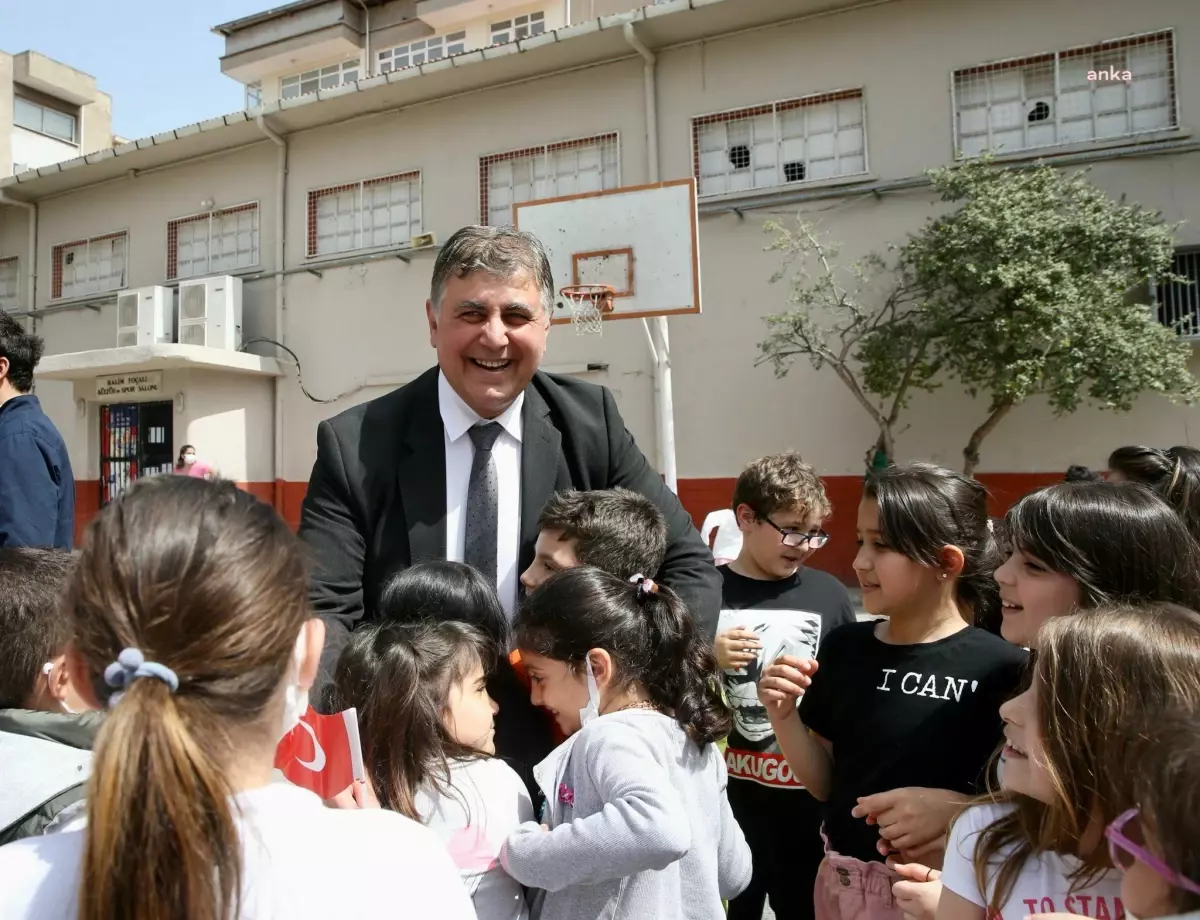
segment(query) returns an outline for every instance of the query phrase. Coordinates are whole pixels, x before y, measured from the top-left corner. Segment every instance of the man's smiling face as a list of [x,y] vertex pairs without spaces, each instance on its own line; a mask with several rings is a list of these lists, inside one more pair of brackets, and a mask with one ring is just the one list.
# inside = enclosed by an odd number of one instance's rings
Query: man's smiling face
[[448,382],[468,406],[483,418],[495,418],[508,408],[529,383],[544,355],[551,319],[542,306],[541,293],[534,278],[522,271],[507,280],[478,269],[463,277],[447,277],[439,306],[426,302],[431,344],[436,349],[439,365]]

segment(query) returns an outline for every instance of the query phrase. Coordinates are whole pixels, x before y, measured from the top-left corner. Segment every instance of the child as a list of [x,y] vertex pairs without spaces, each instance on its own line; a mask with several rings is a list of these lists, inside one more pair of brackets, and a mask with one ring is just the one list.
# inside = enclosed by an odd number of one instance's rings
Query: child
[[539,532],[533,561],[521,576],[521,582],[527,591],[534,590],[557,571],[590,564],[626,580],[638,572],[654,578],[666,553],[668,527],[663,514],[653,502],[641,494],[620,488],[605,490],[579,491],[570,490],[555,493],[542,508],[538,523]]
[[527,684],[522,682],[513,664],[507,657],[511,643],[511,627],[494,588],[479,571],[464,563],[449,561],[436,561],[415,565],[400,572],[386,583],[380,594],[378,609],[382,619],[405,622],[419,622],[426,619],[452,620],[472,625],[489,639],[496,658],[487,662],[488,693],[501,709],[495,725],[495,745],[497,753],[517,771],[532,793],[537,790],[531,769],[554,747],[545,714],[530,705]]
[[92,743],[102,715],[86,710],[65,665],[65,651],[71,637],[70,620],[59,603],[74,561],[68,551],[30,548],[0,548],[0,772],[5,790],[0,799],[0,844],[40,834],[79,810],[90,765]]
[[368,778],[380,804],[430,826],[449,848],[480,920],[523,920],[528,916],[524,891],[495,861],[501,846],[513,828],[534,817],[529,794],[517,774],[495,755],[493,716],[497,707],[486,691],[487,667],[496,660],[495,646],[482,632],[459,621],[384,622],[355,631],[338,661],[331,703],[335,711],[357,708]]
[[753,877],[750,887],[730,903],[729,920],[761,920],[767,897],[778,920],[813,917],[812,892],[824,850],[820,835],[820,806],[788,768],[776,743],[766,712],[756,693],[763,667],[785,653],[807,658],[815,657],[819,641],[835,627],[857,622],[847,589],[833,575],[803,566],[806,560],[829,539],[821,527],[832,511],[820,478],[792,452],[756,459],[743,470],[735,486],[732,503],[743,542],[736,560],[719,568],[723,577],[723,602],[715,648],[734,718],[726,752],[730,805],[753,853]]
[[[1037,649],[1039,629],[1045,621],[1112,601],[1131,603],[1173,602],[1200,609],[1200,552],[1176,513],[1148,489],[1132,483],[1051,485],[1025,496],[1010,509],[1003,530],[1010,543],[1008,559],[995,573],[1003,606],[1001,634],[1015,645]],[[894,893],[911,920],[932,920],[941,889],[937,871],[922,863],[889,862],[906,880],[897,883]]]
[[1153,723],[1170,711],[1200,711],[1200,614],[1168,603],[1142,606],[1110,606],[1048,621],[1042,629],[1031,688],[1001,707],[1005,727],[1003,790],[968,808],[955,822],[947,845],[937,920],[1021,920],[1035,913],[1073,913],[1106,920],[1119,920],[1124,914],[1119,873],[1113,870],[1101,831],[1121,813],[1130,781],[1130,761],[1114,756],[1128,727]]
[[1200,710],[1193,708],[1191,712],[1155,720],[1130,762],[1138,765],[1130,806],[1106,828],[1110,858],[1122,872],[1121,895],[1128,912],[1141,920],[1200,917]]
[[1027,654],[967,622],[994,599],[995,546],[987,515],[987,491],[978,482],[926,463],[886,468],[869,478],[858,512],[859,552],[854,561],[866,610],[887,619],[841,627],[827,637],[816,660],[784,656],[764,671],[759,691],[789,766],[814,796],[825,802],[824,823],[827,851],[819,870],[815,898],[816,916],[823,920],[864,913],[873,918],[900,917],[890,889],[897,875],[883,864],[876,825],[893,830],[892,847],[906,855],[938,845],[958,807],[981,789],[988,760],[1000,738],[999,706],[1017,687]]
[[501,853],[502,864],[515,879],[546,893],[539,895],[541,920],[590,920],[618,916],[632,920],[722,920],[722,899],[737,895],[750,882],[750,853],[725,797],[726,769],[714,742],[728,731],[731,715],[721,699],[711,647],[695,634],[689,613],[675,594],[640,575],[629,581],[587,566],[556,574],[527,598],[516,620],[516,639],[533,682],[533,702],[551,710],[568,739],[536,771],[547,801],[542,824],[528,823],[513,832]]
[[467,920],[475,915],[452,863],[432,831],[400,815],[378,810],[351,812],[326,808],[315,795],[294,785],[270,782],[276,743],[298,723],[317,672],[324,635],[323,622],[310,616],[304,550],[275,510],[228,482],[171,476],[141,478],[93,520],[66,594],[72,637],[66,664],[85,703],[108,711],[95,743],[85,825],[0,847],[0,911],[7,920],[59,917],[83,920],[153,920],[164,917],[309,920],[386,914]]
[[1179,514],[1191,534],[1200,540],[1200,449],[1186,446],[1177,446],[1165,450],[1142,446],[1127,446],[1116,449],[1109,458],[1109,482],[1128,481],[1141,483],[1152,489]]
[[1012,545],[1010,558],[994,572],[1000,588],[1003,615],[1002,636],[1014,644],[1033,648],[1039,628],[1049,618],[1110,601],[1129,602],[1166,601],[1200,610],[1200,552],[1177,513],[1143,486],[1131,483],[1071,483],[1046,487],[1024,497],[1007,513],[1006,528]]

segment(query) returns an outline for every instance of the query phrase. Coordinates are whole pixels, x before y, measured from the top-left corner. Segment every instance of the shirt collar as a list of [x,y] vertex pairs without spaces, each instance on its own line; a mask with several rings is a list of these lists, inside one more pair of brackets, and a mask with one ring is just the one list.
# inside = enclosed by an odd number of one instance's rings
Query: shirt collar
[[506,432],[520,443],[522,438],[522,420],[521,413],[525,392],[521,392],[510,406],[496,418],[491,420],[484,419],[468,406],[450,384],[443,372],[439,370],[438,379],[438,394],[439,408],[447,438],[451,443],[455,442],[465,434],[470,427],[492,421],[499,422]]

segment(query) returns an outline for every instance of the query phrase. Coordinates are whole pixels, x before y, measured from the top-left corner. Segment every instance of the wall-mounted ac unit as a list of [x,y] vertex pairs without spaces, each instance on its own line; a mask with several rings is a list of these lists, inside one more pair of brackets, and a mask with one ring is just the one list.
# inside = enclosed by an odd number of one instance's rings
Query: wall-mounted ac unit
[[231,350],[239,350],[242,340],[242,280],[231,276],[219,276],[179,282],[179,344],[194,345]]
[[117,296],[117,347],[171,343],[174,335],[173,293],[161,285],[120,291]]

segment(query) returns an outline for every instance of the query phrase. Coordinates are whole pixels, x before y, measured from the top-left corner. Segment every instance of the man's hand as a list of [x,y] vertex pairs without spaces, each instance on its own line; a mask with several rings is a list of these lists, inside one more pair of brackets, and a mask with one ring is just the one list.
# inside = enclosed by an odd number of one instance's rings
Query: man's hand
[[742,627],[734,627],[717,633],[714,646],[719,666],[723,670],[732,670],[745,668],[756,660],[758,650],[762,648],[757,634]]
[[781,718],[785,718],[795,713],[797,702],[811,683],[811,676],[817,672],[818,662],[814,659],[803,659],[793,656],[782,656],[764,669],[758,685],[758,694],[772,723]]
[[916,863],[899,863],[889,859],[888,866],[902,876],[901,880],[893,883],[892,892],[897,904],[906,920],[934,920],[942,891],[941,874],[938,870]]

